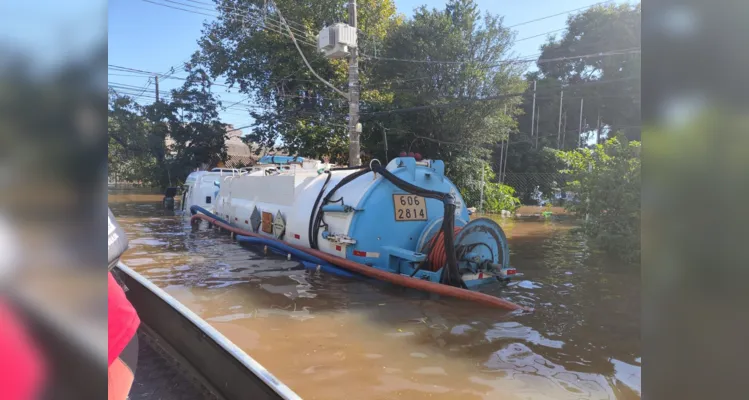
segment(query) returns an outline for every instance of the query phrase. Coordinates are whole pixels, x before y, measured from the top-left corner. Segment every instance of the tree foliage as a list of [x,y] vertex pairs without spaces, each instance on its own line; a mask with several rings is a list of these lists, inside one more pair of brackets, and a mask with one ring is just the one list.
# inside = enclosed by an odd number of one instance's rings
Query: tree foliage
[[131,98],[127,96],[121,96],[110,89],[108,116],[108,172],[110,177],[117,181],[144,181],[150,184],[155,183],[152,174],[158,169],[157,158],[153,155],[158,153],[158,146],[162,147],[161,152],[163,153],[163,144],[152,141],[149,134],[152,125],[143,115],[143,107],[138,104]]
[[146,106],[141,106],[128,96],[120,96],[115,91],[110,92],[108,131],[109,137],[109,176],[122,181],[143,181],[147,184],[164,187],[182,182],[190,172],[197,168],[214,166],[227,159],[226,142],[227,125],[218,120],[218,111],[221,104],[210,91],[211,81],[205,71],[189,62],[185,68],[189,75],[182,87],[172,90],[169,103],[162,100]]
[[[171,184],[183,180],[192,171],[203,166],[214,166],[221,162],[225,162],[227,158],[226,138],[227,126],[219,120],[218,111],[221,104],[210,91],[212,83],[205,70],[189,62],[184,69],[189,73],[182,87],[171,91],[171,99],[168,103],[158,102],[145,108],[145,115],[153,124],[152,136],[169,144],[165,154],[157,156],[166,170],[166,183]],[[165,177],[161,176],[162,184]]]
[[639,258],[640,250],[640,204],[641,182],[640,142],[627,140],[623,135],[608,140],[591,149],[587,148],[558,152],[558,156],[566,165],[566,169],[561,170],[570,177],[566,188],[575,194],[576,201],[566,203],[565,207],[582,218],[587,218],[585,229],[589,236],[599,245],[606,250],[627,259],[634,260]]
[[[503,63],[513,39],[513,34],[502,25],[502,18],[489,14],[481,15],[472,0],[450,0],[443,11],[421,7],[416,10],[412,19],[406,21],[391,32],[383,44],[379,55],[386,60],[370,60],[374,67],[374,75],[382,92],[389,93],[388,100],[365,105],[362,119],[365,123],[365,145],[369,151],[384,158],[383,134],[388,138],[389,158],[401,151],[417,151],[430,158],[441,159],[446,162],[448,175],[459,183],[475,177],[484,164],[480,160],[488,160],[495,144],[515,127],[513,116],[517,99],[510,98],[476,101],[524,89],[520,73],[513,64]],[[376,114],[380,111],[407,109],[412,107],[421,107],[415,111]],[[431,62],[415,64],[391,59],[435,60]],[[374,112],[370,118],[366,112]]]
[[[566,34],[558,40],[551,40],[542,47],[541,59],[565,59],[560,61],[539,64],[539,68],[544,77],[553,79],[571,85],[565,94],[569,100],[564,102],[563,109],[568,109],[567,126],[573,130],[579,120],[579,114],[569,115],[579,110],[579,98],[584,97],[589,104],[583,107],[583,117],[590,129],[597,129],[599,116],[601,125],[611,132],[624,133],[628,138],[640,140],[640,53],[626,51],[638,51],[641,44],[641,5],[618,4],[594,7],[568,19]],[[599,54],[598,56],[575,58],[578,54]]]
[[[602,5],[589,8],[568,18],[566,32],[559,38],[552,36],[541,48],[536,70],[526,73],[525,78],[528,83],[517,118],[518,130],[513,133],[508,153],[507,172],[548,174],[558,171],[557,160],[544,149],[574,149],[587,143],[589,134],[598,137],[597,142],[601,143],[606,132],[622,131],[631,141],[640,139],[640,65],[640,26],[641,6],[633,5]],[[543,193],[548,195],[551,188],[540,178],[537,183]],[[535,114],[533,108],[533,81],[536,85]],[[561,91],[563,92],[561,127],[559,116]],[[581,98],[583,102],[582,125],[580,119]],[[500,157],[496,152],[494,158],[497,162]],[[583,133],[582,141],[579,134],[581,128]]]
[[[347,91],[347,60],[327,60],[315,48],[317,34],[326,25],[346,20],[346,0],[279,0],[272,2],[257,0],[224,0],[221,18],[205,26],[199,43],[201,48],[201,61],[213,77],[224,76],[229,85],[247,96],[256,105],[247,110],[255,122],[247,139],[258,144],[258,149],[276,147],[279,143],[290,153],[320,158],[330,155],[332,162],[345,162],[347,157],[348,137],[345,117],[348,112],[347,100],[314,78],[305,65],[292,41],[286,34],[286,27],[280,25],[277,6],[290,25],[306,58],[318,74],[341,90]],[[359,42],[362,53],[370,50],[399,20],[392,0],[363,0],[358,3],[359,30],[363,33]],[[363,66],[360,72],[363,100],[377,98],[377,94],[368,92],[369,69]],[[267,17],[263,21],[238,18],[233,10]]]
[[[369,157],[389,159],[402,150],[416,149],[426,156],[446,160],[451,178],[465,179],[453,161],[489,158],[494,143],[512,127],[515,100],[502,100],[467,103],[458,107],[438,108],[395,115],[375,116],[374,112],[426,105],[437,105],[492,96],[523,88],[520,72],[510,64],[501,64],[512,41],[512,33],[502,26],[501,18],[489,14],[481,16],[473,0],[450,0],[444,10],[419,8],[409,21],[397,14],[392,0],[367,0],[359,2],[361,109],[363,126],[362,147]],[[279,34],[277,5],[296,32],[296,39],[316,42],[315,36],[324,25],[345,20],[345,0],[310,1],[294,2],[283,0],[268,3],[259,1],[227,0],[223,6],[268,16],[264,26],[237,20],[229,10],[219,20],[207,25],[200,41],[201,59],[213,76],[225,76],[228,82],[250,97],[256,105],[249,111],[256,122],[248,138],[266,149],[280,143],[288,152],[313,157],[331,156],[332,161],[346,162],[348,139],[346,127],[347,101],[315,79],[305,66],[291,40]],[[327,60],[312,48],[301,43],[304,53],[317,73],[340,89],[347,86],[347,60]],[[384,58],[461,61],[465,64],[425,63],[417,66]],[[390,151],[386,155],[383,142],[386,136]]]
[[[559,109],[560,91],[564,89],[564,100],[562,106],[562,131],[565,135],[564,148],[574,148],[579,142],[578,134],[580,119],[580,99],[584,97],[583,112],[583,132],[598,131],[599,119],[601,128],[611,132],[623,132],[629,139],[640,140],[640,83],[641,5],[611,4],[592,7],[568,18],[566,31],[561,38],[552,37],[541,48],[537,70],[527,75],[527,80],[537,80],[536,104],[539,109],[539,146],[546,145],[556,148],[559,125]],[[525,116],[520,122],[521,131],[530,132],[532,93],[528,92],[524,98]]]

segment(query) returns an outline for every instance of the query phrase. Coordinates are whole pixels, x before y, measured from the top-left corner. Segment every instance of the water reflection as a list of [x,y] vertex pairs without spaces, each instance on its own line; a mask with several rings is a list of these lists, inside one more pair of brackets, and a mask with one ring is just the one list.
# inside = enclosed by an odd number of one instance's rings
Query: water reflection
[[205,228],[194,230],[180,216],[168,216],[160,207],[161,196],[119,198],[110,195],[110,206],[132,241],[124,261],[195,311],[264,365],[306,399],[357,399],[408,398],[522,399],[639,398],[640,386],[639,297],[639,267],[619,264],[591,251],[571,223],[556,221],[500,221],[510,239],[511,263],[526,275],[508,288],[486,287],[484,291],[537,309],[532,315],[518,315],[370,281],[361,281],[308,270],[296,262],[264,254],[257,248],[240,246],[227,235]]

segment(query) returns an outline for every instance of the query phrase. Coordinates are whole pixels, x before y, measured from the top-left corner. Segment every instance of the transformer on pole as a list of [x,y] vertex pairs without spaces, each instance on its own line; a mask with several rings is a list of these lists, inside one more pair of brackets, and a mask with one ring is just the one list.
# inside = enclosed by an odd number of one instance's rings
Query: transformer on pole
[[360,166],[360,146],[359,139],[361,131],[361,125],[359,121],[359,81],[358,72],[357,23],[356,0],[349,0],[349,24],[339,23],[323,28],[320,32],[318,38],[318,48],[327,58],[340,58],[349,57],[349,92],[347,97],[349,105],[349,118],[348,122],[349,140],[349,166]]

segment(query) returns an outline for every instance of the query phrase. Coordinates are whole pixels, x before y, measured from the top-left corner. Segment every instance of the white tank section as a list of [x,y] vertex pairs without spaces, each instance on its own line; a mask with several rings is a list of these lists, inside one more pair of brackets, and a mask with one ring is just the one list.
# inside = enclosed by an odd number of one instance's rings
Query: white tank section
[[[296,174],[268,176],[241,175],[237,177],[227,178],[222,181],[215,208],[217,216],[243,229],[305,247],[310,247],[310,227],[315,203],[329,174],[316,171],[297,170]],[[379,232],[374,238],[348,237],[353,231],[362,232],[354,224],[363,215],[359,212],[323,212],[323,229],[318,229],[317,245],[320,251],[346,258],[351,255],[347,251],[349,246],[373,252],[375,258],[379,257],[376,248],[392,243],[413,248],[423,227],[433,215],[441,215],[444,206],[437,200],[428,200],[432,205],[422,211],[423,220],[415,218],[399,223],[394,217],[394,193],[403,193],[380,176],[369,173],[346,184],[334,193],[328,204],[332,207],[339,205],[364,210],[370,216],[383,215],[369,222],[380,225],[373,229],[363,228],[370,233]],[[400,160],[395,160],[386,167],[392,172],[397,170],[404,174],[441,185],[456,196],[456,215],[467,221],[467,211],[457,190],[443,175],[443,165],[440,160],[438,169],[433,169],[430,161],[418,162],[407,168]],[[341,180],[357,171],[355,170],[330,171],[330,179],[321,198],[325,197]],[[376,190],[380,195],[375,203],[369,202]],[[261,215],[253,220],[255,208]],[[275,229],[271,226],[274,222],[283,225]],[[376,188],[372,186],[380,184],[386,185]],[[403,243],[403,234],[407,243]]]
[[[285,164],[258,164],[252,167],[238,169],[216,168],[210,171],[197,171],[189,174],[183,186],[183,194],[182,209],[188,212],[193,204],[202,207],[211,212],[215,212],[216,196],[219,191],[219,187],[240,176],[271,176],[282,175],[286,176],[291,175],[316,176],[321,171],[329,169],[334,165],[311,159],[306,159],[302,162]],[[244,187],[244,183],[239,186]]]
[[235,172],[211,171],[197,171],[189,174],[183,186],[183,193],[182,210],[189,211],[191,206],[196,205],[211,211],[215,211],[215,196],[218,191],[219,187],[216,186],[216,182],[220,182],[224,178],[239,175],[239,171]]
[[[262,213],[270,214],[275,219],[279,211],[285,222],[283,240],[293,244],[309,246],[309,234],[310,218],[315,201],[328,175],[310,171],[298,170],[296,174],[265,176],[242,175],[235,178],[223,180],[216,202],[215,214],[246,230],[253,231],[251,216],[256,206],[262,217]],[[374,180],[358,179],[338,190],[335,197],[344,197],[347,204],[357,204]],[[334,234],[346,234],[353,218],[353,213],[330,213],[325,215],[325,222],[328,226],[328,231]],[[344,243],[337,244],[326,240],[319,240],[320,250],[345,257],[346,247]],[[327,194],[339,181],[355,171],[331,171],[331,178],[323,195]],[[268,226],[264,230],[262,225],[256,230],[260,234],[273,237],[281,236],[269,231]]]

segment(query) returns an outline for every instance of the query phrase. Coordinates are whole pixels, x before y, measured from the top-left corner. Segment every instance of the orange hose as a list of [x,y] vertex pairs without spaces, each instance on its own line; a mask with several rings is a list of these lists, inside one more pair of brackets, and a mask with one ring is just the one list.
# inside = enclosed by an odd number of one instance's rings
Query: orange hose
[[532,309],[513,303],[509,301],[482,293],[405,276],[384,271],[333,255],[314,249],[303,247],[264,236],[232,226],[203,214],[199,213],[191,216],[191,221],[201,219],[232,232],[242,235],[263,238],[277,241],[319,258],[339,267],[367,276],[399,285],[450,297],[472,301],[486,305],[511,310],[533,311]]
[[[447,263],[447,255],[445,250],[444,233],[442,229],[440,229],[430,242],[431,250],[428,256],[429,263],[427,265],[428,270],[433,272],[437,271]],[[454,227],[454,233],[455,237],[462,229],[462,227]]]

